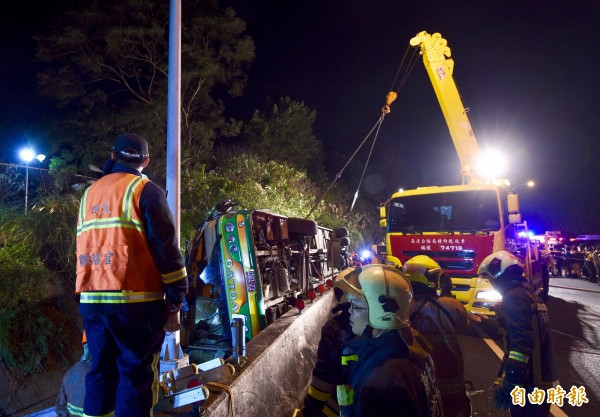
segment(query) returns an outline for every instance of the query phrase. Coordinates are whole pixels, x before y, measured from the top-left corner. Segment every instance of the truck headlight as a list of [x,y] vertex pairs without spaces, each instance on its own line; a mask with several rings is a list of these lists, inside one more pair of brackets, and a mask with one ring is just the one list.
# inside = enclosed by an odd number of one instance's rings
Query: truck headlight
[[475,298],[478,300],[493,301],[501,301],[502,299],[502,295],[496,291],[492,290],[488,291],[482,291],[478,292]]

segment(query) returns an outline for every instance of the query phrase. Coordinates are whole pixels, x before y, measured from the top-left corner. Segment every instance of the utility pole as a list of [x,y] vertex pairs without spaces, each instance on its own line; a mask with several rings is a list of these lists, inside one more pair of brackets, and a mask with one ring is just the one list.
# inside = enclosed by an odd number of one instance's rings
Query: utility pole
[[170,208],[174,219],[178,241],[180,240],[180,168],[181,162],[180,141],[181,130],[180,126],[181,112],[180,108],[181,94],[180,90],[181,68],[181,0],[170,0],[169,46],[168,57],[168,101],[167,124],[167,150],[166,173],[166,188],[168,192],[167,199]]

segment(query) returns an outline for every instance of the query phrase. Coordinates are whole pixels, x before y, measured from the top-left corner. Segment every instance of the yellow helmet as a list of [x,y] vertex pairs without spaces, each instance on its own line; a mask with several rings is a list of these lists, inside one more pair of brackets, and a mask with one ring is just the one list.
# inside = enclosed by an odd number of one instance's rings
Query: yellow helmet
[[347,286],[344,284],[343,279],[345,276],[352,272],[357,268],[354,267],[348,267],[337,274],[334,278],[334,292],[336,300],[341,303],[350,301],[347,291]]
[[429,286],[437,287],[442,270],[438,263],[426,255],[417,255],[406,262],[403,266],[403,271],[410,281],[421,282]]
[[478,274],[487,278],[494,282],[500,279],[508,278],[513,281],[521,281],[525,279],[522,274],[523,274],[524,269],[522,264],[518,257],[507,251],[498,251],[487,256],[481,263],[478,270]]
[[412,297],[412,288],[408,280],[402,272],[390,265],[378,264],[370,264],[356,269],[350,268],[343,271],[338,275],[339,279],[335,283],[346,292],[364,298],[367,304],[369,325],[376,329],[399,329],[409,326],[409,319],[408,315],[409,303]]

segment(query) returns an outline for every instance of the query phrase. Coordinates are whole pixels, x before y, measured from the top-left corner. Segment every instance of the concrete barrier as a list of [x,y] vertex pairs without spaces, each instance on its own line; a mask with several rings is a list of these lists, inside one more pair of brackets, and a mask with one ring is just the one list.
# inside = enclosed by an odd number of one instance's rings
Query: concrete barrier
[[[299,314],[296,308],[289,311],[260,333],[247,344],[247,361],[241,369],[236,369],[235,375],[221,379],[217,383],[227,389],[220,388],[215,385],[209,385],[210,395],[202,407],[204,411],[203,417],[229,417],[233,415],[247,417],[291,417],[295,408],[300,405],[305,395],[316,358],[316,350],[321,334],[321,327],[331,316],[331,310],[336,303],[331,289],[321,296],[314,302],[306,304],[306,308]],[[191,406],[185,406],[170,412],[155,413],[155,417],[181,417],[183,413],[190,411]],[[53,407],[30,414],[18,414],[27,417],[40,416],[47,417],[56,416]],[[232,413],[231,404],[235,407],[235,414]]]
[[206,412],[202,416],[219,417],[228,417],[232,415],[231,404],[235,406],[235,415],[247,417],[279,417],[292,416],[294,410],[303,400],[316,358],[315,354],[321,333],[321,328],[330,316],[334,303],[333,291],[328,291],[313,303],[307,303],[307,308],[299,315],[297,309],[292,309],[260,333],[247,344],[247,363],[234,375],[218,382],[229,387],[231,394],[214,386],[209,386],[211,396],[202,407]]

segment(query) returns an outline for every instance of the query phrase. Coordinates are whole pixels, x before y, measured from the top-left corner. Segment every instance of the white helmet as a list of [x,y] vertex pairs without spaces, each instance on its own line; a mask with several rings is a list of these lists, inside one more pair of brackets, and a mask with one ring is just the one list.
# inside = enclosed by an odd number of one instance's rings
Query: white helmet
[[376,329],[399,329],[409,326],[408,310],[410,301],[412,297],[412,288],[408,280],[401,271],[390,265],[378,264],[371,264],[355,269],[341,271],[335,284],[347,292],[362,297],[366,300],[368,311],[368,317],[369,325]]
[[438,263],[431,258],[425,255],[418,255],[406,261],[406,262],[403,266],[403,271],[410,281],[422,282],[424,284],[430,286],[437,287],[439,283],[439,278],[442,272],[441,268]]
[[478,274],[487,278],[494,282],[500,279],[510,278],[511,280],[520,281],[524,280],[523,275],[524,268],[520,260],[513,254],[507,251],[499,251],[487,256],[480,265],[478,270]]

